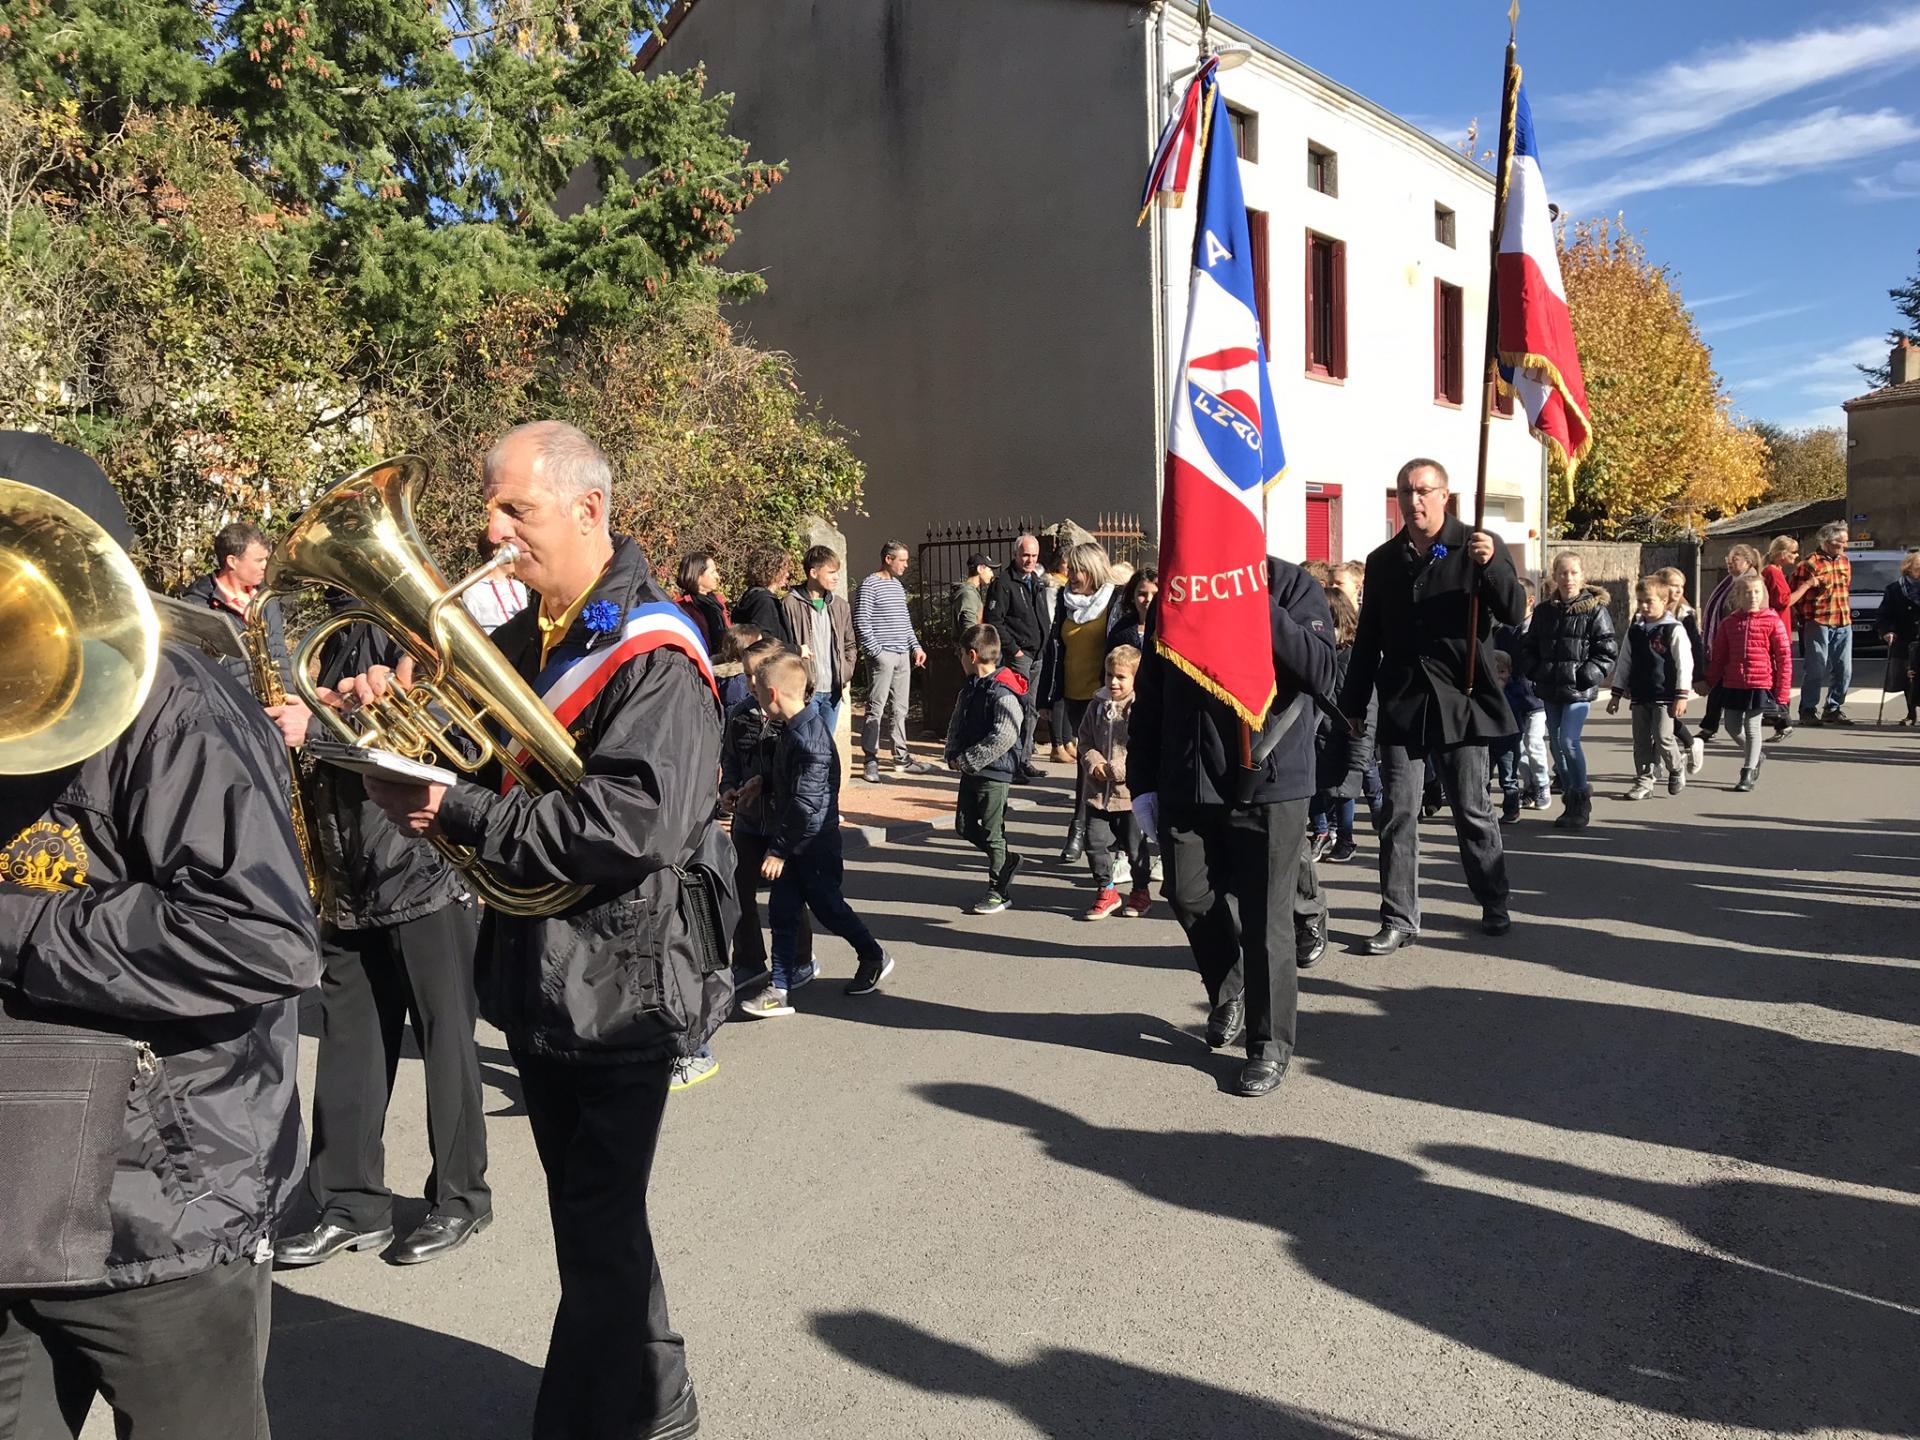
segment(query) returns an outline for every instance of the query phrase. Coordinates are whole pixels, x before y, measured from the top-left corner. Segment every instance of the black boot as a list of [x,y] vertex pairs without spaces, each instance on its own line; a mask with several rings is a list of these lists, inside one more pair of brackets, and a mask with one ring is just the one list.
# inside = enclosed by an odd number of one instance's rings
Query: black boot
[[1060,856],[1062,862],[1070,864],[1077,862],[1084,857],[1086,836],[1083,828],[1075,826],[1070,832]]
[[1731,788],[1736,792],[1749,792],[1753,790],[1757,770],[1743,767],[1740,772],[1738,782]]
[[1590,787],[1569,797],[1575,808],[1569,827],[1576,831],[1584,830],[1590,823],[1592,816],[1592,792]]

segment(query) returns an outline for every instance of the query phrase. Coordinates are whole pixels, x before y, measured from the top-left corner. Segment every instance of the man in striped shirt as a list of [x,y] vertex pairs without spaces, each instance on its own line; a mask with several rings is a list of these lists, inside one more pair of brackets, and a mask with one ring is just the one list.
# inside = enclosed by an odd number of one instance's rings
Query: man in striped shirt
[[865,759],[864,779],[868,783],[880,782],[879,748],[883,721],[887,722],[896,773],[915,775],[929,773],[934,767],[911,759],[907,746],[906,727],[912,669],[925,665],[926,656],[915,635],[902,579],[909,565],[909,549],[898,541],[888,541],[883,550],[880,569],[861,582],[855,604],[854,625],[857,641],[869,664],[870,687],[861,743]]

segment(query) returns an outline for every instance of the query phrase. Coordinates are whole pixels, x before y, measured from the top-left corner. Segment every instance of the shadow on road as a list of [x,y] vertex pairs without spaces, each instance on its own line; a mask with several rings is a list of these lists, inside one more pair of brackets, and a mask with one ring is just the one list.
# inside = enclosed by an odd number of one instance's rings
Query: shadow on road
[[820,1338],[857,1364],[928,1393],[994,1402],[1015,1411],[1039,1432],[1050,1437],[1216,1436],[1268,1440],[1405,1440],[1392,1432],[1352,1425],[1305,1410],[1081,1350],[1052,1347],[1025,1361],[1009,1364],[975,1348],[939,1337],[906,1321],[870,1311],[846,1311],[815,1316],[812,1326]]
[[[1920,1342],[1920,1316],[1494,1194],[1437,1182],[1415,1164],[1312,1138],[1144,1131],[1092,1124],[1058,1108],[1002,1088],[950,1083],[919,1087],[929,1101],[959,1113],[1026,1130],[1059,1163],[1111,1178],[1165,1204],[1267,1227],[1282,1236],[1294,1260],[1319,1281],[1437,1334],[1542,1376],[1603,1397],[1690,1419],[1796,1434],[1827,1426],[1911,1435],[1919,1409],[1911,1357]],[[1103,1433],[1290,1433],[1260,1425],[1196,1427],[1189,1423],[1168,1428],[1117,1424]],[[871,1343],[841,1334],[842,1348]]]
[[1774,1029],[1654,1008],[1443,986],[1375,989],[1310,975],[1302,981],[1304,995],[1362,999],[1371,1013],[1318,1009],[1303,1021],[1298,1059],[1319,1077],[1362,1091],[1465,1111],[1506,1116],[1577,1133],[1604,1134],[1869,1185],[1920,1191],[1920,1137],[1889,1117],[1906,1115],[1920,1087],[1920,1056],[1803,1039]]
[[265,1383],[276,1440],[335,1440],[364,1436],[404,1437],[408,1440],[482,1440],[528,1433],[540,1375],[539,1368],[486,1346],[400,1321],[356,1311],[276,1285],[273,1298],[273,1334]]

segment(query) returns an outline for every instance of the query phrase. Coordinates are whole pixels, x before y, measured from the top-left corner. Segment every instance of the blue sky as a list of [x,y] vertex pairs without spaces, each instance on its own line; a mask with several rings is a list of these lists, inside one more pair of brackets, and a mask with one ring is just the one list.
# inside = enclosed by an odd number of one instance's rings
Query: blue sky
[[[1845,422],[1838,402],[1869,388],[1852,366],[1887,358],[1882,336],[1897,318],[1886,291],[1915,272],[1920,250],[1920,7],[1872,3],[1791,3],[1787,0],[1609,0],[1597,4],[1523,0],[1519,48],[1551,196],[1580,215],[1622,212],[1653,258],[1673,271],[1741,413],[1794,427]],[[1214,0],[1215,12],[1448,141],[1461,139],[1472,117],[1494,129],[1506,30],[1506,0],[1393,0],[1315,8],[1279,0]]]

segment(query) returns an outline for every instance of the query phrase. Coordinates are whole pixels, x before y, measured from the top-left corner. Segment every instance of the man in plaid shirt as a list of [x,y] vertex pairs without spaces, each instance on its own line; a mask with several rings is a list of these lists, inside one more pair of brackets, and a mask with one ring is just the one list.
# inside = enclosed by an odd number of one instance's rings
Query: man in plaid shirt
[[[1845,522],[1830,522],[1818,532],[1815,550],[1796,568],[1791,599],[1801,638],[1802,688],[1799,705],[1801,724],[1852,724],[1843,708],[1851,677],[1853,628],[1850,604],[1851,566],[1845,551],[1850,536]],[[1828,695],[1824,715],[1818,713],[1823,683]]]

